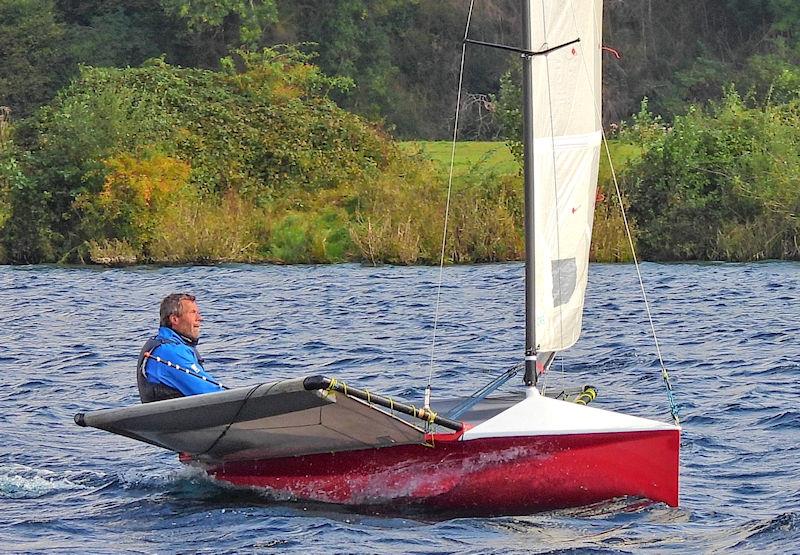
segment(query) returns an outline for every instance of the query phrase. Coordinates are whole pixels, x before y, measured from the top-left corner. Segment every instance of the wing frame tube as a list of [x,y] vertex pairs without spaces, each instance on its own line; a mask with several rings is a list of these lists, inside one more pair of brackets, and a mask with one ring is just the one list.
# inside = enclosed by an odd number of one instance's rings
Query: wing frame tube
[[392,398],[372,393],[364,389],[353,388],[338,380],[321,375],[306,377],[303,383],[306,390],[323,390],[334,391],[374,404],[399,412],[430,423],[436,424],[455,431],[461,431],[464,427],[463,422],[444,417],[429,409],[415,407],[411,405],[393,400]]

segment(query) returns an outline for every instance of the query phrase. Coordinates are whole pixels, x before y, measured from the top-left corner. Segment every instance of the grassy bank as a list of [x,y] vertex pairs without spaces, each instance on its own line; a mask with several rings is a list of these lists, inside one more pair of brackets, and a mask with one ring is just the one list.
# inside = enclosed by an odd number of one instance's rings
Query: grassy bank
[[[280,263],[330,263],[354,261],[376,264],[437,264],[440,260],[448,175],[452,146],[450,142],[400,142],[397,156],[378,173],[323,188],[284,187],[268,200],[229,189],[218,195],[196,190],[188,184],[193,168],[176,158],[159,155],[109,157],[104,161],[105,177],[98,194],[80,193],[76,205],[94,217],[92,221],[111,221],[107,226],[60,257],[63,262],[121,265],[143,263],[210,263],[226,261]],[[504,142],[459,142],[455,148],[454,175],[445,257],[447,263],[464,263],[518,260],[523,259],[523,195],[520,165]],[[615,200],[599,202],[592,255],[595,260],[608,261],[626,260],[626,248]],[[0,214],[10,212],[11,206],[0,199]],[[609,171],[604,167],[600,178],[608,179]]]
[[[521,165],[505,142],[457,142],[454,155],[451,141],[412,141],[401,143],[401,149],[407,153],[427,158],[437,165],[440,171],[446,176],[453,157],[454,182],[457,191],[466,184],[477,184],[485,189],[490,187],[489,183],[495,180],[504,181],[518,191],[518,196],[522,196]],[[598,183],[598,192],[590,256],[593,261],[604,262],[626,262],[632,260],[630,249],[608,159],[603,148],[601,155]],[[642,155],[642,148],[626,143],[612,140],[609,144],[615,171],[619,174],[623,169]],[[521,213],[515,223],[521,235],[522,225]]]
[[[457,142],[453,159],[454,176],[464,177],[474,173],[493,173],[497,175],[515,175],[521,171],[521,166],[512,154],[505,142],[496,142],[477,141],[473,142]],[[453,150],[451,141],[408,141],[400,143],[400,148],[406,153],[412,155],[423,156],[437,163],[443,171],[449,171],[449,167]]]
[[[105,264],[251,262],[290,264],[352,261],[401,264],[437,264],[441,259],[452,145],[448,142],[395,142],[379,128],[339,108],[326,94],[345,84],[323,75],[298,50],[244,53],[221,72],[177,68],[157,59],[137,69],[88,68],[50,104],[16,128],[0,119],[0,188],[1,262],[22,263],[56,262]],[[524,256],[524,197],[519,163],[503,142],[461,142],[456,145],[444,255],[446,263],[471,263],[519,260]],[[614,236],[601,232],[604,242],[594,254],[599,261],[620,259]],[[599,224],[611,219],[602,212]]]

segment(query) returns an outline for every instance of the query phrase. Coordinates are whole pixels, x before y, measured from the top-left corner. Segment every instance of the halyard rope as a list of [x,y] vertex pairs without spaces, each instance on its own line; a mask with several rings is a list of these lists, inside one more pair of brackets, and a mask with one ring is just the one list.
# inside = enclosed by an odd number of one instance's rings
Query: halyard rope
[[453,135],[449,168],[448,183],[442,239],[439,272],[437,287],[432,338],[429,373],[425,396],[425,408],[429,408],[431,386],[433,374],[436,340],[443,273],[449,213],[454,172],[454,164],[455,152],[458,134],[458,130],[463,81],[466,47],[466,41],[469,31],[474,4],[474,0],[471,0],[462,45],[458,85],[457,100],[453,130]]

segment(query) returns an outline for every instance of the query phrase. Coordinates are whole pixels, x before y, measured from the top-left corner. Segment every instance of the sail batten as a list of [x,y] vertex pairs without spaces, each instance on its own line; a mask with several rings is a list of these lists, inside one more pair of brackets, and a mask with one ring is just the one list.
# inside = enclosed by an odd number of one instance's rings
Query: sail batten
[[544,50],[555,45],[579,41],[530,59],[528,75],[529,85],[525,100],[530,118],[527,122],[526,139],[531,141],[526,153],[526,181],[532,180],[529,207],[530,233],[527,237],[530,269],[526,274],[533,282],[526,309],[533,314],[533,328],[528,332],[535,338],[534,351],[557,351],[566,349],[577,341],[580,334],[585,293],[588,276],[588,261],[600,154],[601,132],[600,112],[602,0],[569,0],[565,10],[563,0],[532,0],[527,11],[530,46],[535,50]]

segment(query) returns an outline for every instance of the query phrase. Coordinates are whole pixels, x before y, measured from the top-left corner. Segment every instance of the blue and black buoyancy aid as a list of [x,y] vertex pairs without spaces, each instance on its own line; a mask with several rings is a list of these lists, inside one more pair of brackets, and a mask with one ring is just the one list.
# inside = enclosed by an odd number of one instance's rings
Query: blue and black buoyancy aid
[[219,391],[223,389],[203,368],[202,361],[195,347],[196,343],[166,327],[160,327],[157,335],[146,342],[140,354],[137,369],[137,383],[141,399],[143,403],[192,395]]

